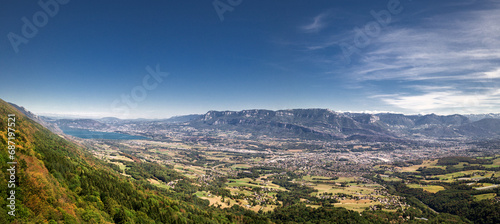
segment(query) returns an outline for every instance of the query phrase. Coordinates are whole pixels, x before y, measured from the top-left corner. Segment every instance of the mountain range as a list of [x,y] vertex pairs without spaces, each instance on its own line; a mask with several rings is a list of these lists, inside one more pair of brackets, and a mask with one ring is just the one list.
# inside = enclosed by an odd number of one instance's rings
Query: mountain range
[[[54,124],[61,129],[113,130],[117,127],[127,125],[134,125],[154,129],[168,129],[179,125],[191,127],[200,130],[205,130],[209,129],[225,131],[236,131],[246,134],[250,134],[255,138],[266,136],[271,137],[334,140],[396,141],[403,140],[428,139],[500,139],[500,119],[490,115],[480,120],[470,119],[470,115],[438,115],[434,114],[420,115],[409,115],[389,113],[370,114],[364,113],[337,112],[327,109],[300,109],[280,110],[276,111],[256,109],[257,110],[229,111],[210,111],[202,115],[194,115],[180,116],[168,119],[156,120],[123,120],[116,118],[88,119],[68,119],[50,120],[44,118],[45,122]],[[473,118],[481,117],[478,115]]]
[[196,127],[213,128],[245,131],[276,136],[291,136],[295,135],[308,137],[340,139],[385,140],[406,139],[423,137],[428,138],[464,138],[483,139],[498,138],[500,134],[500,119],[492,118],[486,118],[476,121],[472,121],[464,115],[438,115],[434,114],[422,115],[408,115],[387,113],[379,114],[353,113],[340,113],[325,109],[295,109],[277,111],[263,110],[225,111],[210,111],[198,119],[191,121],[190,125]]

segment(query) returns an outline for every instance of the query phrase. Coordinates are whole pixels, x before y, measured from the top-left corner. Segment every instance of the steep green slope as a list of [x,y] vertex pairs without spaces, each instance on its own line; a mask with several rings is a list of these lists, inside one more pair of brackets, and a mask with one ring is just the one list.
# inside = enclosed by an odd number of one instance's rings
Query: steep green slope
[[[0,194],[4,198],[8,197],[11,190],[15,190],[15,217],[8,214],[11,210],[6,204],[11,202],[7,200],[0,200],[0,223],[187,223],[230,223],[231,216],[227,217],[222,210],[202,209],[195,205],[173,199],[155,191],[143,187],[136,182],[120,175],[86,152],[80,147],[52,133],[40,125],[27,118],[20,112],[4,101],[0,100],[0,148],[2,148],[0,155]],[[15,188],[8,188],[10,158],[7,150],[8,140],[8,114],[15,114],[16,119],[15,126],[16,161]]]

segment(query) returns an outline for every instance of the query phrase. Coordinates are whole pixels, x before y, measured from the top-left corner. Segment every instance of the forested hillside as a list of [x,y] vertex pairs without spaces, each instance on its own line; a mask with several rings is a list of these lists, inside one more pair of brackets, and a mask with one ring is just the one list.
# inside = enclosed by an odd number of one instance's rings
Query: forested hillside
[[52,133],[38,124],[28,119],[20,112],[0,99],[0,130],[1,134],[0,143],[1,150],[0,157],[1,174],[0,179],[0,193],[4,199],[12,189],[7,188],[10,174],[6,170],[12,165],[6,164],[10,161],[7,149],[8,141],[7,136],[8,114],[15,114],[15,137],[17,166],[15,194],[16,199],[14,216],[8,214],[11,209],[7,207],[8,200],[0,200],[0,217],[1,223],[8,223],[15,220],[15,223],[161,223],[183,223],[188,222],[211,223],[230,223],[235,216],[226,214],[221,210],[205,208],[169,197],[153,188],[143,187],[138,182],[120,175],[100,161],[94,158],[80,147]]

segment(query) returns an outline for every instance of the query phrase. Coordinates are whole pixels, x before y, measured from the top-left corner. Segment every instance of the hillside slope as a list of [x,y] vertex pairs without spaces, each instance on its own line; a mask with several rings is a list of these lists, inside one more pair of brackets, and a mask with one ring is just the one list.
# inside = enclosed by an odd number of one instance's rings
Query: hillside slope
[[8,114],[15,114],[15,129],[16,159],[15,188],[7,188],[10,175],[7,170],[11,165],[6,163],[12,161],[9,157],[7,150],[1,150],[0,155],[0,195],[8,195],[11,190],[15,190],[15,217],[8,214],[11,209],[7,206],[8,200],[0,200],[0,223],[182,223],[186,222],[207,223],[229,223],[233,216],[224,214],[223,210],[207,209],[202,209],[196,205],[173,199],[160,192],[145,188],[132,179],[121,176],[78,146],[56,135],[30,119],[11,105],[0,99],[0,148],[6,149],[8,144],[8,126]]

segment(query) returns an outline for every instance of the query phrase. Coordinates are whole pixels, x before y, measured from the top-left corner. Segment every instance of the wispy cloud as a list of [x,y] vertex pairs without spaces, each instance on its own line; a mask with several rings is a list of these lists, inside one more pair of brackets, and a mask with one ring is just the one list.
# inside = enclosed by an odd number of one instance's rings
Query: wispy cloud
[[318,32],[320,31],[328,25],[326,20],[328,17],[330,13],[326,12],[325,12],[318,15],[313,18],[311,23],[298,27],[304,32]]
[[435,91],[417,95],[402,95],[380,96],[381,100],[386,103],[408,111],[422,113],[440,113],[444,114],[467,113],[475,113],[498,112],[498,107],[500,100],[500,96],[498,91],[488,91],[481,93],[465,93],[461,91]]
[[407,28],[393,28],[372,41],[373,48],[363,53],[360,64],[351,71],[360,80],[395,79],[407,80],[445,78],[455,79],[480,78],[499,78],[500,65],[498,63],[500,59],[500,24],[496,21],[500,21],[500,9],[495,9],[470,12],[465,12],[448,15],[438,16],[428,20],[433,24],[423,24],[419,27]]
[[[348,43],[354,46],[357,33],[356,29],[376,20],[369,15],[342,15],[323,13],[316,16],[299,27],[303,34],[290,39],[287,46],[297,50],[300,61],[310,62],[317,67],[324,68],[324,74],[332,79],[340,81],[345,89],[359,89],[374,101],[370,109],[402,111],[406,113],[471,113],[500,112],[500,32],[500,1],[495,0],[485,1],[472,0],[457,4],[453,2],[440,4],[415,9],[418,13],[412,13],[410,7],[406,7],[404,12],[392,18],[391,25],[382,27],[379,34],[371,37],[367,45],[352,54],[350,64],[345,64],[343,51],[340,47],[340,43]],[[359,24],[333,26],[339,21],[346,20],[360,21]]]
[[[388,94],[395,90],[381,88],[380,92],[384,94],[377,97],[385,103],[412,112],[435,112],[450,113],[481,112],[500,112],[500,98],[499,94],[500,80],[500,22],[500,11],[498,7],[484,10],[451,13],[443,15],[425,18],[417,26],[392,27],[372,41],[370,48],[364,50],[359,56],[358,62],[354,66],[341,70],[359,83],[387,81],[398,82],[409,91],[403,92],[397,92],[393,95]],[[419,85],[415,83],[425,83]]]

